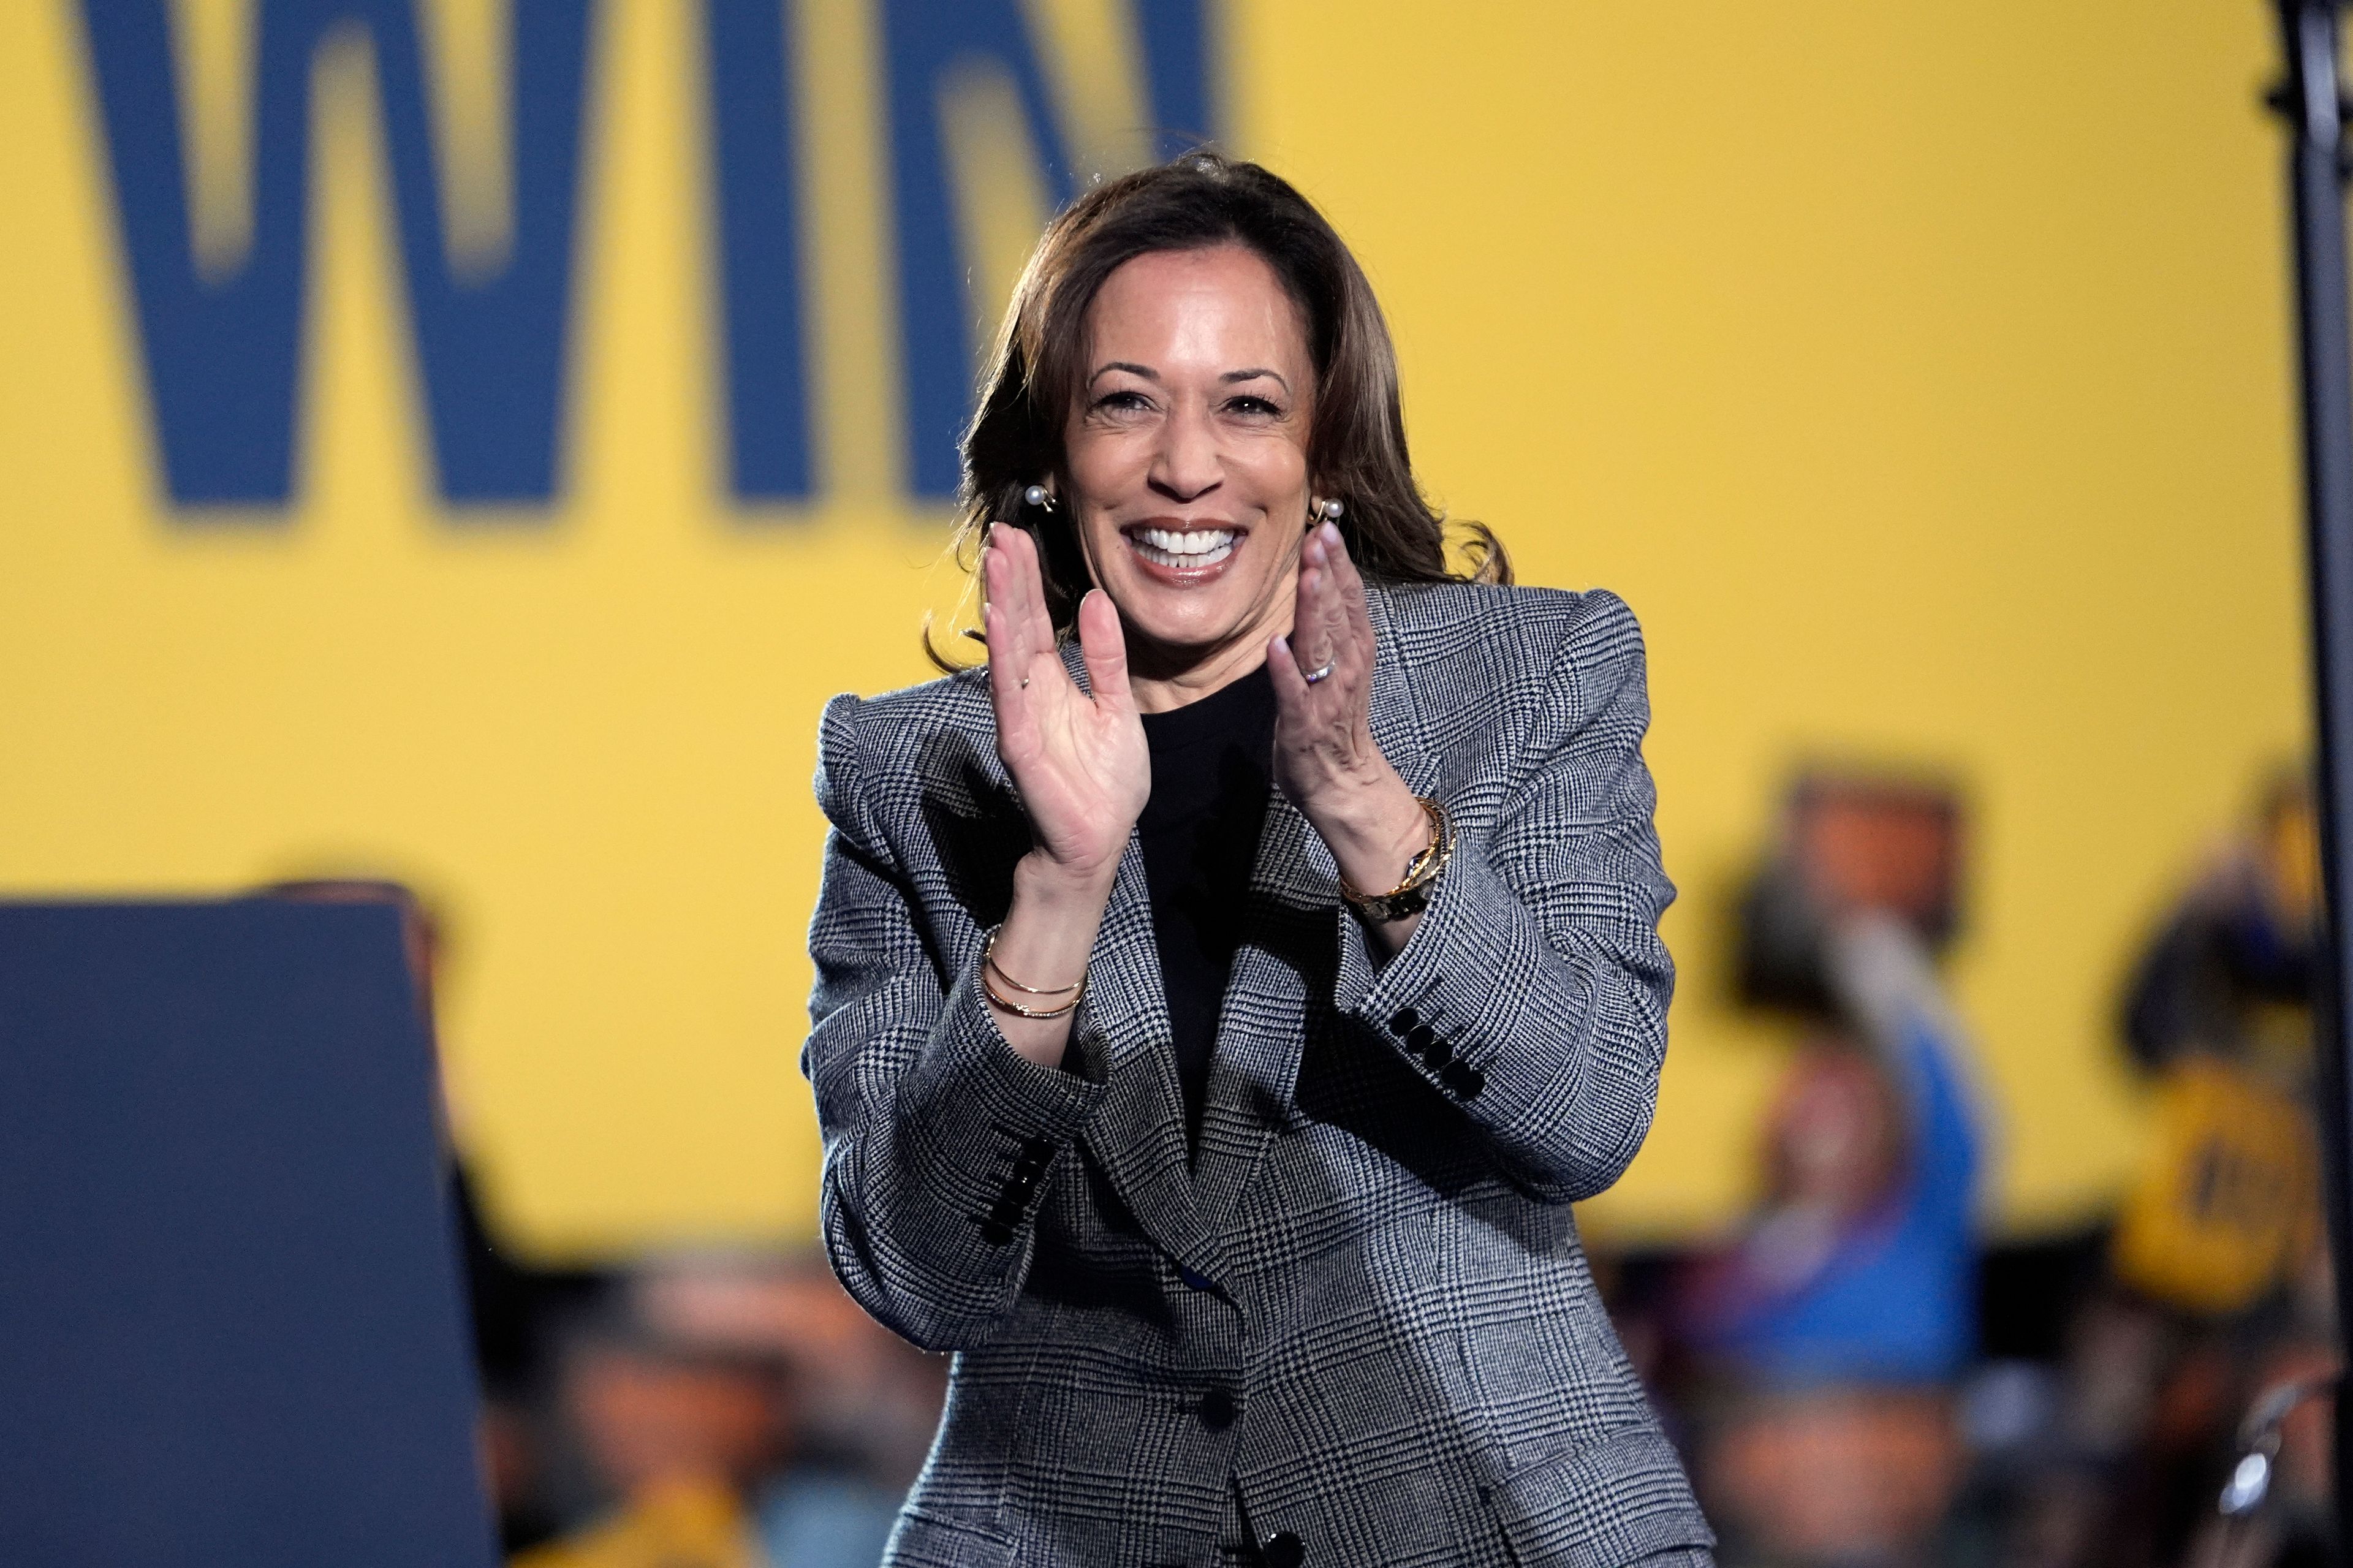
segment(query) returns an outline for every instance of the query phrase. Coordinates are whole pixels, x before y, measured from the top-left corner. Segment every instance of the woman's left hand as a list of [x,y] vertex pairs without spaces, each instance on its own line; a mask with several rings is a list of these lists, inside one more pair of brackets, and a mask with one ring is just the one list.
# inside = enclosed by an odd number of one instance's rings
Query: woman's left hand
[[[1276,782],[1328,845],[1343,875],[1358,889],[1377,893],[1394,886],[1430,841],[1430,822],[1415,796],[1380,750],[1370,731],[1369,703],[1376,649],[1363,584],[1335,526],[1327,521],[1312,531],[1303,545],[1292,633],[1271,641],[1267,659],[1277,702],[1273,764]],[[1376,927],[1394,952],[1419,921],[1418,916]],[[1305,675],[1327,667],[1329,673],[1310,683]]]

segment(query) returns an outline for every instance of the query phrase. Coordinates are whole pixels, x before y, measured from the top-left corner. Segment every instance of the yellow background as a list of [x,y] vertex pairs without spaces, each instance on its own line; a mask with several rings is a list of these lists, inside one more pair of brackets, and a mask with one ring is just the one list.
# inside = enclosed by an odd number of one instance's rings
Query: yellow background
[[[2255,105],[2274,48],[2258,3],[1521,5],[1236,0],[1220,24],[1233,144],[1300,183],[1359,248],[1398,334],[1419,467],[1445,505],[1498,527],[1528,582],[1620,590],[1649,631],[1667,862],[1685,892],[1668,931],[1684,971],[1660,1117],[1647,1151],[1596,1215],[1624,1233],[1677,1232],[1721,1221],[1747,1180],[1750,1122],[1781,1042],[1725,1003],[1725,908],[1793,763],[1816,755],[1944,766],[1968,784],[1975,832],[1957,994],[1982,1037],[2001,1217],[2013,1227],[2063,1223],[2114,1195],[2136,1152],[2140,1111],[2114,1051],[2111,999],[2135,942],[2267,763],[2304,747],[2306,720],[2277,135]],[[0,19],[0,887],[16,892],[206,889],[338,866],[412,877],[452,918],[444,1032],[454,1089],[498,1215],[542,1253],[598,1253],[674,1237],[801,1237],[811,1226],[817,1150],[797,1058],[820,825],[807,788],[821,698],[920,679],[916,622],[956,588],[937,560],[941,519],[903,500],[889,417],[897,401],[875,21],[861,0],[797,6],[822,499],[803,511],[745,517],[724,496],[716,429],[696,9],[679,0],[615,0],[595,39],[565,493],[549,527],[449,526],[431,495],[364,55],[328,51],[296,505],[285,526],[180,526],[163,501],[77,8],[26,0]],[[464,39],[483,6],[434,0],[445,36]],[[1094,0],[1039,1],[1081,35]],[[176,7],[217,30],[234,0]]]

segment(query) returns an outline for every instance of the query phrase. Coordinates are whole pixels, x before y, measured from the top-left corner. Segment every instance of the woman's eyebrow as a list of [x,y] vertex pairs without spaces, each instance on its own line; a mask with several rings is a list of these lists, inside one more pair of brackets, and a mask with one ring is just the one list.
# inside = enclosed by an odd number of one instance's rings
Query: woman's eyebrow
[[1158,374],[1150,367],[1131,362],[1110,362],[1101,366],[1088,376],[1089,383],[1114,371],[1124,372],[1155,382],[1159,380]]
[[1230,384],[1264,377],[1273,379],[1287,394],[1291,390],[1286,379],[1271,368],[1257,367],[1229,372],[1220,376],[1220,383]]

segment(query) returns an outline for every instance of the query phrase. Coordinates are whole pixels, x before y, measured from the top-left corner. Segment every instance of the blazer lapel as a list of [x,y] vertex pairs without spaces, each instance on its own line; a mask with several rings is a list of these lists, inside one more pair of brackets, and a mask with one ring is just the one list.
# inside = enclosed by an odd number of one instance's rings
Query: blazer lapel
[[1205,1221],[1214,1232],[1255,1176],[1275,1131],[1289,1114],[1309,1022],[1311,995],[1328,995],[1336,962],[1332,919],[1336,883],[1329,853],[1300,811],[1272,788],[1245,905],[1238,913],[1242,933],[1219,1014],[1194,1168],[1196,1196]]
[[[1329,1003],[1336,979],[1339,903],[1336,866],[1311,823],[1277,788],[1272,788],[1242,918],[1243,932],[1220,1013],[1194,1171],[1196,1203],[1213,1234],[1256,1176],[1276,1130],[1289,1115],[1308,1031],[1328,1026]],[[1386,594],[1376,587],[1366,595],[1377,647],[1369,710],[1376,742],[1409,786],[1423,793],[1429,764],[1418,742],[1418,711],[1391,637]]]

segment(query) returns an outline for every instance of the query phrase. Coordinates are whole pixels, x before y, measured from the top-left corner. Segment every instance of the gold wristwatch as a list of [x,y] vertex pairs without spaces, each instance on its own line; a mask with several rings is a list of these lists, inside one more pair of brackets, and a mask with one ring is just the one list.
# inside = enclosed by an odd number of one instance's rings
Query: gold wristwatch
[[1431,841],[1409,865],[1398,884],[1385,892],[1370,895],[1355,887],[1343,873],[1340,879],[1341,895],[1361,918],[1374,923],[1390,923],[1419,914],[1428,907],[1433,889],[1453,852],[1454,837],[1451,818],[1443,806],[1432,797],[1416,797],[1430,823]]

